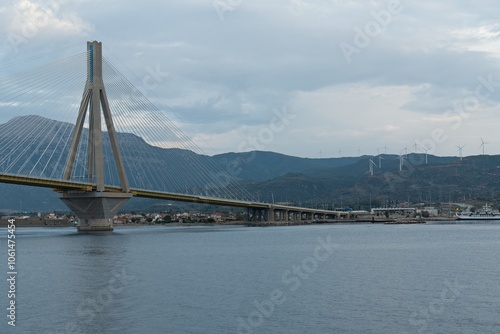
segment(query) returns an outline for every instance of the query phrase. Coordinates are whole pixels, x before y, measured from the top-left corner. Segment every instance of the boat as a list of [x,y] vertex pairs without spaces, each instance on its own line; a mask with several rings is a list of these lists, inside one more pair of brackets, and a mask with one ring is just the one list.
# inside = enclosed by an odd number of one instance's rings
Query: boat
[[480,211],[467,213],[463,212],[457,213],[456,214],[457,219],[462,220],[500,220],[500,213],[498,212],[493,212],[491,208],[487,203]]

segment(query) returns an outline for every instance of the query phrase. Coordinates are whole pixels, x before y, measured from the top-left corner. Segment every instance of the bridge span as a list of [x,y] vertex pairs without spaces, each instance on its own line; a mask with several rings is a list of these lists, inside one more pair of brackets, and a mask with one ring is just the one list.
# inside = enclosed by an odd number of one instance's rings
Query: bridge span
[[[206,196],[183,194],[151,190],[130,188],[130,192],[133,197],[168,200],[204,204],[235,207],[246,208],[248,213],[247,217],[249,220],[270,221],[294,221],[319,219],[323,220],[330,219],[335,219],[348,214],[350,212],[308,208],[267,203],[221,198]],[[82,193],[95,192],[98,186],[94,183],[65,180],[61,180],[46,178],[0,173],[0,182],[14,184],[50,188],[57,192]],[[104,185],[104,192],[120,194],[122,191],[121,187]]]

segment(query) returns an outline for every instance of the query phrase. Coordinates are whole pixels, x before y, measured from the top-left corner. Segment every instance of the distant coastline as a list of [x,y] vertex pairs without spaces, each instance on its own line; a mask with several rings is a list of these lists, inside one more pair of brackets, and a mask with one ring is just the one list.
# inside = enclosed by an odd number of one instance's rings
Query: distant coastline
[[[161,224],[135,223],[121,224],[115,224],[114,227],[131,226],[168,226],[183,227],[206,226],[236,226],[259,227],[284,226],[318,225],[337,224],[365,224],[369,223],[378,224],[387,224],[391,225],[400,224],[424,224],[429,222],[450,221],[458,220],[454,217],[411,218],[386,218],[374,217],[373,220],[369,218],[345,219],[328,220],[300,221],[233,221],[206,223],[196,222],[182,223],[176,222]],[[74,222],[67,219],[47,219],[36,217],[31,217],[27,219],[16,219],[16,227],[75,227]],[[8,225],[8,219],[0,219],[0,228],[6,228]]]

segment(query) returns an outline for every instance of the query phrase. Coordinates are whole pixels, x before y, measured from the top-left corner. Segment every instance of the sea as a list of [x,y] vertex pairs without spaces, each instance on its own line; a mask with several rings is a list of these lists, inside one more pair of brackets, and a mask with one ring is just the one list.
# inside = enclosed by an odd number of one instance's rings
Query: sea
[[15,233],[14,275],[9,274],[8,229],[0,229],[0,268],[3,278],[0,284],[0,333],[197,333],[201,334],[246,333],[318,334],[331,333],[500,333],[500,224],[479,222],[442,222],[410,225],[341,224],[276,227],[212,226],[149,226],[117,227],[114,232],[105,234],[80,234],[73,227],[55,228],[16,228]]

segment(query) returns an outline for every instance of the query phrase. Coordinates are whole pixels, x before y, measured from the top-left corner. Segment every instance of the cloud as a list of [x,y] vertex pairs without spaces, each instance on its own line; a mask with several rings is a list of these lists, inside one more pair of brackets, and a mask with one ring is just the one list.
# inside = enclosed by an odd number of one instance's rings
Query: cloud
[[79,16],[76,12],[69,10],[58,1],[16,0],[18,1],[12,1],[0,11],[0,16],[3,23],[0,27],[6,42],[1,49],[3,54],[7,60],[32,54],[53,47],[60,49],[62,44],[66,44],[72,38],[85,36],[93,30],[92,25],[87,21]]
[[[237,151],[240,143],[266,129],[273,116],[273,110],[286,107],[297,116],[286,129],[276,134],[265,149],[303,156],[316,156],[321,149],[323,157],[338,155],[339,147],[345,155],[357,155],[357,150],[368,154],[385,145],[395,153],[405,146],[430,137],[433,129],[441,126],[450,138],[436,149],[442,154],[456,154],[455,142],[466,142],[480,136],[489,137],[489,150],[500,153],[500,137],[494,129],[500,125],[492,112],[500,101],[499,86],[484,99],[458,129],[451,128],[462,117],[449,113],[468,97],[473,96],[480,77],[492,76],[494,82],[500,82],[499,59],[500,51],[497,3],[492,0],[467,1],[413,2],[400,0],[401,11],[391,16],[389,21],[348,63],[340,47],[343,42],[354,45],[357,28],[364,29],[377,20],[376,16],[389,8],[389,1],[291,0],[226,2],[233,6],[220,18],[211,1],[194,0],[178,2],[149,1],[147,6],[135,2],[85,0],[44,2],[32,0],[21,0],[2,5],[0,31],[7,40],[9,34],[19,34],[41,13],[48,19],[27,42],[18,45],[21,52],[15,53],[6,42],[0,49],[0,57],[7,63],[77,43],[85,50],[85,40],[103,40],[105,57],[137,86],[141,86],[152,69],[159,68],[169,76],[144,93],[151,101],[201,146],[214,153]],[[480,124],[493,132],[485,133]]]

